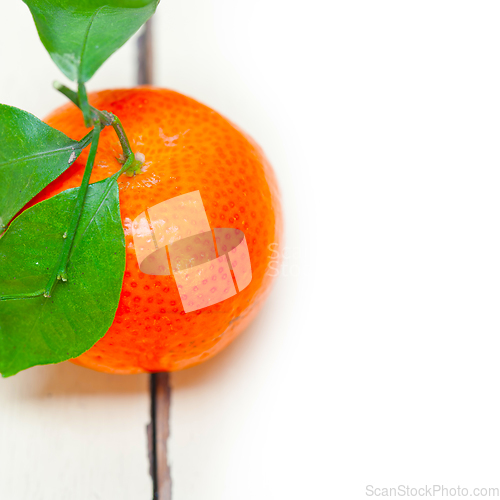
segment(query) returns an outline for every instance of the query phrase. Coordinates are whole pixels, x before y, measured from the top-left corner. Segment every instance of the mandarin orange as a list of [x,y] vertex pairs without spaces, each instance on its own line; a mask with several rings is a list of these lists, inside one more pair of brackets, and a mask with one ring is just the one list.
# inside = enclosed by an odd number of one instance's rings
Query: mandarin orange
[[[267,272],[269,260],[282,241],[282,215],[277,184],[272,168],[261,150],[252,139],[219,114],[203,104],[173,91],[150,87],[139,87],[134,89],[108,90],[90,94],[89,101],[96,108],[114,113],[120,118],[134,152],[144,155],[143,172],[133,177],[123,175],[118,179],[121,212],[126,244],[126,267],[118,309],[113,323],[106,335],[88,351],[72,361],[79,365],[105,372],[125,374],[144,372],[173,371],[193,366],[215,355],[231,342],[253,319],[269,293],[274,273]],[[234,228],[243,231],[248,246],[252,275],[250,284],[226,300],[186,313],[173,275],[144,274],[139,268],[131,227],[138,215],[161,202],[198,190],[211,228]],[[121,146],[113,129],[108,126],[102,133],[91,182],[102,180],[120,169]],[[45,121],[74,139],[81,139],[87,132],[80,111],[71,103],[56,109]],[[33,202],[38,202],[62,191],[80,185],[87,156],[88,148],[67,171],[42,191]]]

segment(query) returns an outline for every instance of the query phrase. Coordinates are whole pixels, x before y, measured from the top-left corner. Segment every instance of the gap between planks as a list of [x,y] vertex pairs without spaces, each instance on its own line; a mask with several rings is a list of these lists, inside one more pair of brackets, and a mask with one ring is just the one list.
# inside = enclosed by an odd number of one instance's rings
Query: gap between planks
[[[153,500],[172,500],[172,484],[168,460],[167,442],[169,435],[170,397],[170,380],[169,373],[157,373],[150,376],[151,422],[148,427],[148,443],[150,463],[150,471],[153,482]],[[138,63],[137,81],[139,85],[152,85],[154,76],[153,69],[153,22],[151,18],[144,27],[138,41]]]

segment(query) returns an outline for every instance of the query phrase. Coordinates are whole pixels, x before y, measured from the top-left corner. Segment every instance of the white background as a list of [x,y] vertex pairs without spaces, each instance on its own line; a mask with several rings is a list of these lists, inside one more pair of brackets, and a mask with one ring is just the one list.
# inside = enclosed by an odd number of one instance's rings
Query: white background
[[[204,365],[174,375],[170,449],[174,500],[363,499],[366,486],[386,487],[442,484],[449,487],[500,487],[498,472],[500,465],[500,315],[500,5],[493,1],[400,1],[162,0],[155,20],[156,82],[201,100],[243,127],[262,145],[275,167],[281,185],[286,218],[286,244],[283,269],[265,309],[251,327],[224,352]],[[0,382],[0,499],[149,500],[150,488],[144,427],[149,419],[147,376],[114,378],[65,364],[38,368]],[[49,88],[52,79],[61,77],[37,39],[28,10],[20,1],[3,1],[0,10],[0,101],[43,115],[64,100]],[[91,89],[134,84],[134,44],[120,50],[95,76]]]

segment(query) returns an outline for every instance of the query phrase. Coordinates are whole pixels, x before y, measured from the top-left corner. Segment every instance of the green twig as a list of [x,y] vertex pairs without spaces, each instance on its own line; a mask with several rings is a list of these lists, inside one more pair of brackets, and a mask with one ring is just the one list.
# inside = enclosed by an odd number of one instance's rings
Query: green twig
[[[111,125],[118,137],[125,157],[127,160],[133,153],[129,141],[121,122],[117,116],[109,112],[100,110],[90,105],[88,105],[93,120],[100,120],[102,127]],[[82,106],[82,102],[78,94],[64,85],[56,81],[53,84],[54,88],[70,99],[70,100],[84,112]]]
[[110,179],[114,179],[116,180],[122,174],[127,172],[132,165],[132,164],[136,162],[134,155],[130,155],[125,162],[120,170],[111,176]]
[[[78,93],[70,89],[64,85],[59,82],[55,81],[53,83],[53,87],[64,95],[80,109],[81,107]],[[110,125],[112,120],[108,117],[104,115],[104,113],[89,104],[90,111],[92,120],[100,120],[103,127]],[[87,101],[88,104],[88,98]]]
[[121,146],[125,157],[127,160],[130,156],[134,156],[127,136],[123,127],[119,119],[116,115],[105,112],[109,115],[113,117],[113,120],[111,124],[117,135],[120,141]]
[[78,94],[64,85],[56,81],[53,82],[53,87],[64,95],[70,100],[78,107],[79,107]]
[[81,216],[93,166],[97,150],[101,128],[99,120],[95,125],[90,152],[87,161],[81,185],[78,192],[74,210],[67,233],[63,236],[65,239],[58,264],[55,268],[45,290],[44,297],[50,297],[53,289],[57,280],[67,281],[67,265],[70,253]]

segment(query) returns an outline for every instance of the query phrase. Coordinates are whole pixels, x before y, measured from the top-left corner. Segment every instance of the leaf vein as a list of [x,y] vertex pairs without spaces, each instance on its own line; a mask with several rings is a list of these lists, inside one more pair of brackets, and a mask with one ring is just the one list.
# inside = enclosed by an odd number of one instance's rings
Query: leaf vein
[[82,49],[80,59],[80,64],[78,68],[78,81],[81,81],[81,75],[82,71],[84,54],[85,52],[91,27],[94,21],[98,14],[104,7],[105,6],[100,6],[95,12],[92,16],[90,20],[89,24],[86,30],[82,46]]
[[97,215],[103,205],[107,200],[110,191],[113,186],[113,182],[109,182],[109,183],[101,197],[99,204],[94,211],[92,215],[85,228],[81,234],[78,239],[73,245],[72,253],[78,246],[84,237],[88,229],[89,229]]
[[40,152],[35,154],[13,159],[6,162],[0,162],[0,169],[18,163],[25,161],[29,161],[34,159],[46,157],[61,153],[65,151],[72,150],[81,149],[75,146],[69,146],[50,151],[46,151]]

